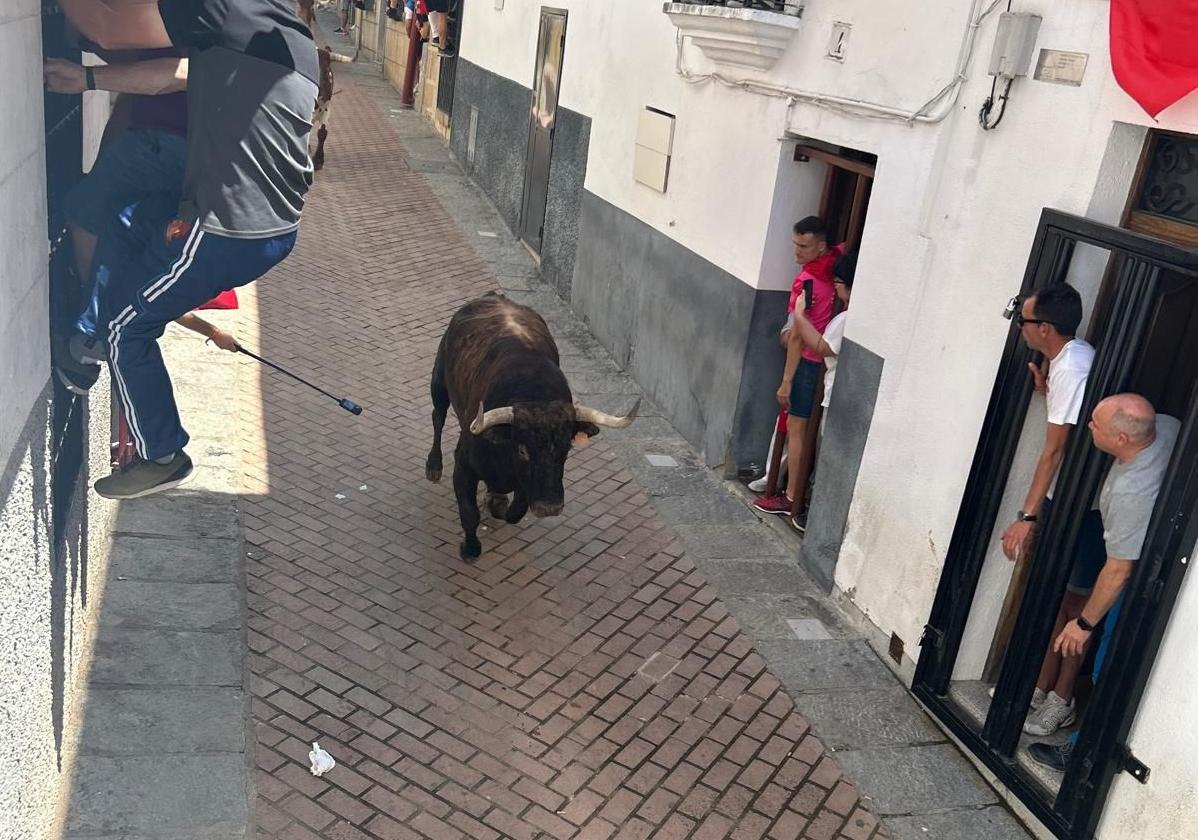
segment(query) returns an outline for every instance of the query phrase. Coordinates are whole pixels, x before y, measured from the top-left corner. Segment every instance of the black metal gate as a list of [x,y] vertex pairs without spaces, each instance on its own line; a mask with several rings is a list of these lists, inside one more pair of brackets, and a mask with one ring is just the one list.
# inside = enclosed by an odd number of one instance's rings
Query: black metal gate
[[[1059,792],[1051,800],[1013,759],[1042,656],[1048,642],[1069,572],[1069,564],[1048,558],[1069,558],[1084,515],[1104,475],[1109,458],[1094,448],[1085,432],[1072,434],[1055,491],[1054,512],[1038,541],[1024,599],[985,723],[980,727],[949,695],[949,686],[1029,402],[1032,384],[1025,368],[1032,355],[1013,323],[1007,340],[926,631],[913,685],[914,692],[1059,838],[1091,838],[1114,773],[1130,766],[1124,744],[1186,567],[1186,556],[1198,537],[1198,402],[1192,394],[1169,474],[1162,489],[1143,553],[1124,596],[1124,605],[1108,657]],[[1111,291],[1096,319],[1098,340],[1081,415],[1087,419],[1100,399],[1129,388],[1158,296],[1161,274],[1167,270],[1198,277],[1198,253],[1155,239],[1053,210],[1044,210],[1020,292],[1024,296],[1066,278],[1078,244],[1110,253]]]
[[450,0],[447,27],[448,31],[447,35],[449,44],[454,47],[453,57],[442,57],[439,64],[436,108],[449,117],[452,113],[457,64],[460,51],[460,41],[463,10],[463,0]]
[[[65,195],[82,177],[83,151],[83,127],[82,96],[45,93],[44,98],[46,159],[47,233],[49,244],[49,304],[52,329],[66,329],[81,310],[81,286],[73,268],[73,254],[66,230]],[[54,544],[60,545],[71,513],[71,506],[86,465],[88,416],[86,400],[70,392],[51,374],[54,389],[51,410],[51,489]],[[81,52],[68,38],[66,22],[55,0],[42,0],[43,56],[81,61]]]

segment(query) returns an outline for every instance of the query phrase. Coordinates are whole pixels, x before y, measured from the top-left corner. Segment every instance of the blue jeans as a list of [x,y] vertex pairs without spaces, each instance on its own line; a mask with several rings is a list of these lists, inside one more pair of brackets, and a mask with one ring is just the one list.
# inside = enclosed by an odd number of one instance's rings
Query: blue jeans
[[[1124,598],[1122,592],[1106,615],[1103,627],[1102,636],[1095,655],[1092,671],[1092,682],[1096,687],[1098,682],[1121,611]],[[1076,744],[1079,732],[1074,732],[1069,739],[1070,743]]]
[[154,129],[142,129],[124,133],[103,150],[89,174],[69,192],[66,200],[68,221],[98,237],[97,252],[88,281],[88,304],[76,324],[79,331],[90,337],[97,337],[96,325],[103,278],[97,277],[97,268],[106,262],[111,265],[117,258],[114,253],[126,249],[135,208],[142,201],[154,201],[157,213],[178,206],[185,171],[186,155],[186,139],[178,135]]
[[177,200],[183,184],[186,160],[186,139],[178,135],[155,129],[141,129],[128,132],[118,137],[102,151],[88,175],[69,191],[66,200],[67,219],[72,223],[98,236],[104,235],[117,215],[146,196],[159,192],[173,193]]
[[97,322],[108,347],[109,363],[138,453],[145,459],[164,458],[182,449],[190,439],[181,424],[169,376],[157,343],[167,324],[223,292],[253,282],[288,256],[298,236],[295,231],[265,239],[237,239],[208,233],[195,226],[185,235],[168,242],[164,230],[175,212],[162,202],[143,201],[134,209],[128,231],[113,240],[124,247],[106,247],[103,261],[98,251],[96,275],[101,280]]
[[803,358],[799,362],[793,377],[790,392],[788,413],[792,416],[808,418],[812,415],[815,402],[815,397],[823,370],[823,364]]

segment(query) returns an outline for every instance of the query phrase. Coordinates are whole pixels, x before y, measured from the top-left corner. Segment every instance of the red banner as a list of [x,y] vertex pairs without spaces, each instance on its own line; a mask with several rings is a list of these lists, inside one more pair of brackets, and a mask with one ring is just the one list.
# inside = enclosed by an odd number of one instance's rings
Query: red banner
[[1198,87],[1198,0],[1111,0],[1111,58],[1114,75],[1120,86],[1153,117]]
[[238,299],[235,290],[228,290],[221,293],[210,301],[197,308],[197,310],[229,310],[238,308]]

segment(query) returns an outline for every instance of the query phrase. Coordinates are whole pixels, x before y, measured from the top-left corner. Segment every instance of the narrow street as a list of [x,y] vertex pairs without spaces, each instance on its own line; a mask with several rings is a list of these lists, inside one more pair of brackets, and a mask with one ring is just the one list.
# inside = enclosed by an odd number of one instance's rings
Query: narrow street
[[[312,195],[297,253],[256,289],[258,344],[266,357],[285,359],[364,404],[367,412],[355,419],[277,377],[242,367],[249,386],[239,388],[249,592],[249,641],[258,772],[256,814],[260,838],[521,838],[684,837],[865,838],[887,836],[807,723],[602,436],[567,463],[567,512],[558,518],[499,527],[487,519],[481,562],[467,567],[457,556],[460,529],[449,481],[431,486],[422,475],[431,433],[428,380],[437,341],[457,306],[500,285],[418,173],[409,166],[400,140],[359,84],[342,72],[326,167]],[[333,755],[339,766],[324,778],[313,778],[305,765],[313,740]],[[577,378],[595,360],[575,355],[565,366]]]

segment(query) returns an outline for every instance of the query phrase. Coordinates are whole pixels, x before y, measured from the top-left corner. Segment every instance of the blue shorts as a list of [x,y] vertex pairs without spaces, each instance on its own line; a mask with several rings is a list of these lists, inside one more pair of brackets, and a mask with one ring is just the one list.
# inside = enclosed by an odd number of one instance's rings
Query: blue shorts
[[176,204],[182,189],[186,159],[186,140],[179,135],[155,129],[140,129],[124,133],[102,151],[90,173],[69,192],[65,200],[68,221],[98,236],[104,234],[123,211],[150,195],[161,193],[173,196]]
[[823,371],[823,365],[802,357],[799,362],[792,381],[788,411],[790,415],[803,418],[810,418],[815,404],[815,398]]
[[[1099,511],[1091,509],[1087,511],[1080,527],[1074,551],[1067,591],[1080,595],[1086,595],[1091,592],[1106,560],[1106,551],[1103,536],[1103,527]],[[1042,523],[1048,520],[1053,506],[1052,499],[1046,499],[1041,509],[1040,518]]]

